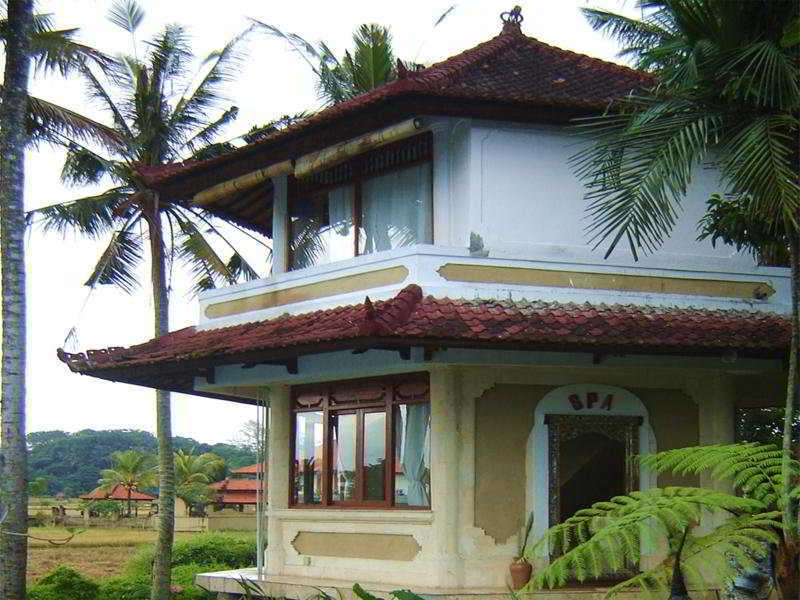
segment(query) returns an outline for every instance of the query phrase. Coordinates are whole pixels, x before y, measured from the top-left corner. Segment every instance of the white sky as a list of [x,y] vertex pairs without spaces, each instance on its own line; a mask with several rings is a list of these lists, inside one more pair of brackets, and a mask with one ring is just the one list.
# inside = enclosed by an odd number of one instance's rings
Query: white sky
[[[77,325],[80,350],[136,344],[152,337],[152,305],[144,272],[142,290],[131,297],[114,288],[95,289],[84,309],[88,288],[82,286],[103,246],[74,236],[66,239],[34,229],[27,241],[28,301],[28,431],[132,428],[155,431],[154,395],[151,390],[74,375],[56,357],[56,348],[61,347],[70,328]],[[391,26],[397,56],[430,64],[495,36],[500,30],[499,14],[511,8],[515,0],[464,0],[434,32],[432,23],[453,2],[449,0],[361,1],[319,1],[229,0],[223,3],[206,0],[142,0],[147,16],[137,35],[145,40],[167,23],[179,22],[189,27],[198,56],[220,47],[246,26],[246,17],[256,18],[314,41],[324,39],[339,53],[349,46],[352,32],[360,23],[375,22]],[[238,121],[229,128],[230,138],[281,115],[317,106],[312,75],[303,61],[279,40],[255,35],[249,45],[249,57],[238,81],[230,86],[230,96],[240,108]],[[578,11],[582,5],[632,11],[632,1],[537,0],[523,3],[523,32],[550,44],[613,61],[617,46],[589,28]],[[255,418],[255,408],[204,398],[173,394],[173,433],[206,442],[227,442],[235,435],[244,421]],[[80,27],[80,40],[109,53],[130,52],[130,37],[104,19],[110,2],[103,0],[52,0],[39,2],[39,11],[54,13],[59,27]],[[58,178],[64,154],[45,145],[27,156],[26,205],[33,208],[87,195],[91,190],[65,188]],[[31,91],[42,97],[101,119],[84,100],[81,85],[54,77],[34,80]],[[187,296],[187,279],[176,278],[172,297],[171,330],[195,324],[197,317],[197,301]],[[256,266],[266,273],[264,260]]]

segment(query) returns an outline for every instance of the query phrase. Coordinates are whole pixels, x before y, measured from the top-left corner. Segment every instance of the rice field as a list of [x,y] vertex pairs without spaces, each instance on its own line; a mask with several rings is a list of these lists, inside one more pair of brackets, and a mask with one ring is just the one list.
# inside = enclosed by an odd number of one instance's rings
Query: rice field
[[[117,528],[110,529],[92,528],[83,531],[75,530],[71,532],[62,527],[35,527],[29,529],[29,537],[27,581],[34,581],[58,565],[64,565],[75,569],[87,576],[96,579],[121,575],[127,563],[142,545],[153,544],[157,538],[157,532],[152,530]],[[179,532],[175,537],[176,541],[203,534]],[[253,539],[252,532],[225,532],[234,535],[241,535],[243,539]],[[63,543],[72,533],[76,533],[68,542]],[[58,541],[56,546],[48,540]]]

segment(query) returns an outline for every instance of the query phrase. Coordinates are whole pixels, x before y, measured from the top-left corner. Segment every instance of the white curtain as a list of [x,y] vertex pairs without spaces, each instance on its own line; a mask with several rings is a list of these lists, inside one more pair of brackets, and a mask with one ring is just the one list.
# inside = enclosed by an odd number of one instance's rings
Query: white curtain
[[329,225],[322,233],[326,249],[324,263],[348,259],[353,257],[354,249],[354,232],[352,227],[353,215],[353,185],[348,185],[330,190],[327,196]]
[[403,469],[408,483],[407,502],[409,506],[428,506],[430,502],[429,494],[424,481],[426,466],[425,462],[426,454],[425,449],[430,417],[430,404],[406,404],[406,413],[405,434],[403,442]]
[[362,220],[363,234],[360,241],[360,253],[364,254],[392,249],[413,244],[431,242],[431,164],[424,164],[377,177],[364,182],[362,189]]

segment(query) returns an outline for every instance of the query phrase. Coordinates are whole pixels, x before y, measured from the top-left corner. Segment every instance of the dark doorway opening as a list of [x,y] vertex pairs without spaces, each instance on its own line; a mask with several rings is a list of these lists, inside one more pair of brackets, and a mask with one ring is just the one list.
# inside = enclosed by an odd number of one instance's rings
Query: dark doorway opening
[[559,480],[560,512],[562,520],[571,517],[580,509],[587,508],[596,502],[606,500],[626,492],[625,470],[626,460],[626,449],[623,443],[596,432],[589,432],[570,439],[562,440],[559,449],[560,458]]

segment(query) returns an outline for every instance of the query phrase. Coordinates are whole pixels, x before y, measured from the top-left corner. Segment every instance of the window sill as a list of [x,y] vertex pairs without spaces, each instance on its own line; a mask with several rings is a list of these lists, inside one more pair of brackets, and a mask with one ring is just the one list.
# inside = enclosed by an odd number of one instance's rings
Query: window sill
[[283,521],[345,522],[394,523],[406,523],[427,525],[433,522],[433,511],[429,509],[408,509],[396,508],[372,509],[332,508],[297,508],[275,509],[268,511],[268,518],[277,518]]

